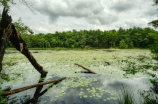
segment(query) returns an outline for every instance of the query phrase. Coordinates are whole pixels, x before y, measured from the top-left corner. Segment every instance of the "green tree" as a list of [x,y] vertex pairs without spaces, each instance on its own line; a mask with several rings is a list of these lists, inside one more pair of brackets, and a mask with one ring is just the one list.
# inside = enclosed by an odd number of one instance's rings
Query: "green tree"
[[[154,57],[157,61],[158,59],[158,37],[156,37],[154,43],[155,44],[150,45],[150,49],[153,54],[154,54]],[[151,25],[156,28],[158,27],[158,20],[154,20],[151,22],[147,24]],[[157,5],[158,5],[158,0],[154,0],[154,4]]]
[[133,43],[132,41],[131,41],[128,46],[128,48],[131,48],[129,49],[134,48]]
[[[3,91],[4,92],[0,87],[0,104],[7,104],[7,99],[3,96],[2,95]],[[0,83],[1,83],[1,82],[0,81]]]
[[[156,20],[154,20],[148,23],[150,25],[151,25],[156,28],[158,27],[158,19]],[[153,0],[154,2],[154,6],[157,6],[158,4],[158,0]]]
[[128,48],[128,46],[123,39],[122,39],[119,44],[119,48],[124,49]]
[[28,34],[33,35],[34,33],[28,26],[24,25],[24,24],[21,19],[21,16],[16,23],[15,21],[14,23],[13,23],[20,33],[21,34]]
[[10,4],[17,4],[13,2],[15,1],[11,0],[0,0],[1,5],[2,5],[9,9],[10,8]]
[[52,48],[57,46],[57,44],[56,46],[57,42],[55,38],[52,38],[51,42],[51,46]]
[[149,48],[153,54],[153,58],[157,60],[158,60],[158,37],[156,38],[155,39],[154,44],[148,45],[151,47]]

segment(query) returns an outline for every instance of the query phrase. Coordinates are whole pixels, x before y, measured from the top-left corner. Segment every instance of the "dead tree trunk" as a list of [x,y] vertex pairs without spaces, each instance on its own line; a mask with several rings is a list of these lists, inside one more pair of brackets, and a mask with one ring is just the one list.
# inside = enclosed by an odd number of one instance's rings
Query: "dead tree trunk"
[[11,23],[12,21],[11,16],[8,15],[8,11],[4,6],[4,9],[2,15],[2,19],[0,25],[0,74],[2,70],[2,62],[5,50],[7,47],[9,43],[9,41],[12,42],[16,49],[26,56],[31,63],[36,69],[37,71],[41,73],[41,76],[46,76],[47,72],[48,71],[43,70],[43,67],[37,63],[37,62],[33,56],[32,55],[30,51],[29,51],[25,42],[20,35],[20,34],[17,28]]
[[12,20],[11,16],[10,16],[7,14],[8,10],[7,11],[5,7],[4,7],[2,15],[2,17],[0,25],[0,74],[2,70],[2,62],[5,50],[7,47],[9,43],[9,38],[12,33],[12,23],[11,25]]

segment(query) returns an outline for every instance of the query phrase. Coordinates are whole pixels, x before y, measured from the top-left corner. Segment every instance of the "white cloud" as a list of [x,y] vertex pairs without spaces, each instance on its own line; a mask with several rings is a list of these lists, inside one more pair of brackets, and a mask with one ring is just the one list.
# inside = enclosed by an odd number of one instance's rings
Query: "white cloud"
[[[119,27],[126,28],[132,28],[133,26],[144,27],[148,27],[147,23],[155,19],[157,19],[158,14],[157,7],[156,6],[152,6],[153,2],[152,0],[131,0],[133,1],[125,0],[34,0],[37,2],[32,6],[38,11],[34,11],[39,15],[34,15],[28,8],[17,0],[15,5],[11,5],[11,9],[9,14],[12,16],[13,22],[17,21],[21,16],[23,23],[28,26],[36,33],[41,33],[39,32],[46,33],[53,33],[56,31],[63,31],[75,29],[78,30],[82,30],[99,29],[104,30],[118,29]],[[33,0],[32,0],[28,0],[29,3],[33,3]],[[1,7],[1,12],[2,10],[2,5]],[[37,12],[40,11],[39,13]]]

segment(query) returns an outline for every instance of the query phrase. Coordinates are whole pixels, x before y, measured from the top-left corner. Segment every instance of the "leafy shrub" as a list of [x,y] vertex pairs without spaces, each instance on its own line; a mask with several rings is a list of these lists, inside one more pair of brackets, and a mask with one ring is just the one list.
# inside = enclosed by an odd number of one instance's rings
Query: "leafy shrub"
[[10,76],[8,74],[2,73],[0,74],[0,78],[1,78],[7,81],[10,81]]
[[124,49],[128,48],[128,46],[123,39],[122,39],[119,44],[119,48]]
[[129,91],[124,89],[124,87],[122,87],[121,91],[121,95],[118,99],[118,104],[135,104],[135,101],[133,97],[134,95],[130,92]]

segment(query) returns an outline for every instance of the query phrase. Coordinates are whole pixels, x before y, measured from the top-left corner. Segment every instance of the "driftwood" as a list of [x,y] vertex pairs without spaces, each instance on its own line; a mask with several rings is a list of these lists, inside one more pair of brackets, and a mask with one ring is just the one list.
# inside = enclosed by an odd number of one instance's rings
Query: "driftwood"
[[28,59],[31,63],[36,69],[40,74],[41,72],[41,76],[45,76],[47,73],[47,71],[43,70],[43,67],[37,63],[37,62],[33,56],[32,55],[30,51],[29,51],[25,42],[20,35],[20,34],[18,30],[14,25],[15,24],[10,23],[12,22],[12,18],[8,14],[7,15],[8,11],[9,10],[4,7],[2,15],[2,19],[0,25],[0,74],[2,70],[2,62],[5,50],[7,47],[9,43],[9,40],[15,47],[15,48],[28,58]]
[[75,65],[79,65],[77,66],[81,67],[91,73],[96,74],[98,74],[89,69],[79,64],[75,63]]
[[[24,104],[28,104],[32,103],[33,104],[37,104],[38,100],[38,98],[44,94],[54,85],[56,85],[60,82],[62,81],[57,81],[59,82],[56,82],[51,85],[47,88],[41,92],[40,91],[42,90],[36,90],[36,91],[33,98],[25,102]],[[42,86],[39,86],[39,89],[42,89]]]
[[51,83],[56,82],[62,81],[62,80],[66,78],[67,77],[65,77],[58,79],[49,81],[43,82],[36,84],[28,86],[23,87],[18,89],[7,91],[2,93],[3,96],[14,94],[28,89],[39,86]]

